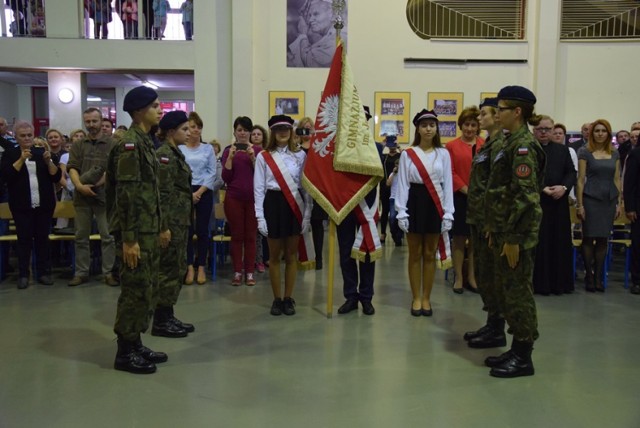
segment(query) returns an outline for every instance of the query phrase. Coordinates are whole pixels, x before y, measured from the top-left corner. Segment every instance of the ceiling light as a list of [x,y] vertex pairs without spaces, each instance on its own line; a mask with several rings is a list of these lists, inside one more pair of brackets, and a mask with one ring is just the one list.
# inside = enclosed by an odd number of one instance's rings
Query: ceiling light
[[87,101],[90,102],[98,102],[102,101],[102,98],[97,96],[93,96],[89,95],[88,97],[87,95]]
[[71,89],[67,88],[63,88],[59,90],[58,94],[58,98],[61,103],[67,104],[73,101],[74,95],[73,91]]
[[156,85],[148,81],[142,81],[142,83],[143,85],[152,89],[157,90],[159,87]]

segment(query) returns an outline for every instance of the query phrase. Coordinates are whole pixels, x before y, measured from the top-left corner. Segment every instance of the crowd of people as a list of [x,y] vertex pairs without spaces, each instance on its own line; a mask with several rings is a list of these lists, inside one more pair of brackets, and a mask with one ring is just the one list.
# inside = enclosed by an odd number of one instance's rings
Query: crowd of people
[[[56,201],[74,200],[75,273],[68,286],[78,286],[91,280],[89,235],[96,230],[100,235],[102,280],[109,286],[121,286],[114,329],[119,341],[114,368],[135,373],[152,373],[168,356],[143,346],[141,336],[151,324],[151,335],[183,338],[196,329],[173,314],[183,285],[207,283],[207,260],[211,235],[217,232],[214,205],[222,202],[231,238],[231,286],[254,286],[266,264],[274,299],[270,311],[273,316],[296,314],[294,292],[301,260],[300,245],[307,235],[315,252],[314,267],[321,270],[326,214],[302,187],[301,180],[314,130],[313,120],[307,117],[297,122],[282,113],[269,118],[268,130],[242,115],[233,122],[233,142],[222,151],[219,143],[202,141],[203,121],[196,112],[173,111],[163,114],[156,91],[141,85],[126,94],[123,107],[133,120],[130,128],[113,131],[113,123],[94,107],[83,112],[84,129],[72,130],[68,137],[56,129],[48,129],[43,140],[35,136],[32,124],[18,120],[9,134],[6,119],[0,118],[2,190],[14,217],[17,235],[18,289],[28,288],[31,275],[42,285],[52,285],[50,237]],[[582,140],[566,145],[566,128],[548,116],[535,114],[536,95],[524,87],[506,86],[494,97],[463,110],[457,122],[463,136],[443,146],[437,112],[424,109],[414,116],[414,141],[402,151],[392,134],[378,148],[385,175],[379,187],[381,242],[387,242],[387,224],[396,247],[408,244],[407,270],[412,298],[409,313],[416,317],[434,317],[431,295],[436,269],[453,267],[453,292],[461,294],[465,288],[479,294],[488,317],[484,326],[463,336],[471,349],[506,346],[506,325],[514,339],[508,352],[484,360],[494,377],[515,377],[535,374],[531,355],[538,332],[534,295],[564,294],[574,292],[571,209],[580,220],[586,292],[605,292],[605,257],[614,220],[624,215],[631,224],[633,294],[640,294],[637,209],[640,204],[640,148],[630,141],[635,129],[617,132],[619,151],[613,147],[613,133],[607,120],[599,119],[584,125]],[[337,313],[345,314],[362,307],[364,315],[373,315],[375,263],[369,254],[357,261],[351,254],[359,223],[353,212],[338,225],[337,232],[344,299]],[[366,204],[373,208],[378,200],[376,188],[365,197]],[[31,249],[35,250],[35,271],[30,273]]]

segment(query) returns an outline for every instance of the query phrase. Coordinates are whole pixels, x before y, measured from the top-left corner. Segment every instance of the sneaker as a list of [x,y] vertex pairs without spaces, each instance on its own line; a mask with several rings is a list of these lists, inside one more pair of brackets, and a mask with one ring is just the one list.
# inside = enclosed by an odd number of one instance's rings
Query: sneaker
[[74,276],[70,282],[69,281],[68,286],[77,286],[82,284],[88,282],[89,278],[88,277],[80,276]]
[[265,264],[263,263],[257,263],[256,266],[256,270],[260,273],[264,273],[266,269],[265,268]]
[[285,297],[282,304],[282,311],[285,315],[290,316],[295,314],[295,300],[289,297]]
[[235,272],[232,280],[231,285],[236,286],[240,286],[242,281],[242,273],[240,272]]
[[119,282],[114,278],[112,274],[108,274],[104,276],[104,281],[106,285],[113,287],[119,286]]
[[278,316],[282,314],[282,308],[283,302],[281,298],[275,298],[273,302],[270,312],[272,316]]
[[256,285],[256,281],[253,273],[247,273],[245,282],[247,286],[252,286]]

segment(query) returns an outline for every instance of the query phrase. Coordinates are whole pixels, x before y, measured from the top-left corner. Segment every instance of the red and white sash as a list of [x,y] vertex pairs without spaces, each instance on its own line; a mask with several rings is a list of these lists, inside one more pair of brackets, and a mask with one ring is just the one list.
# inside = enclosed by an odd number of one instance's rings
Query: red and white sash
[[374,203],[370,208],[367,203],[366,199],[362,199],[353,211],[360,225],[351,252],[351,257],[360,261],[364,262],[367,254],[369,254],[370,261],[374,261],[382,257],[382,247],[376,224],[378,220],[378,210],[379,196],[376,192],[376,198]]
[[[444,214],[442,206],[442,200],[443,198],[442,189],[435,187],[430,177],[428,170],[427,154],[422,150],[413,147],[406,150],[409,157],[417,169],[422,179],[425,186],[435,205],[441,221]],[[444,270],[452,267],[450,241],[448,231],[441,234],[438,244],[438,250],[436,254],[436,259],[437,267]]]
[[[286,200],[293,212],[297,220],[302,226],[303,214],[305,210],[305,204],[303,198],[281,156],[278,152],[261,151],[267,165],[273,174]],[[298,258],[300,267],[304,269],[315,269],[315,253],[311,231],[301,234],[298,249]]]

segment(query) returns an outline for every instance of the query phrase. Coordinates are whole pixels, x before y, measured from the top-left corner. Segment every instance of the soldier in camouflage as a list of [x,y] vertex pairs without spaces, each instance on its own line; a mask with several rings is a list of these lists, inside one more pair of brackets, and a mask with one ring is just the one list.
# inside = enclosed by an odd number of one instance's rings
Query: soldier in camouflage
[[478,117],[480,128],[489,132],[489,137],[473,160],[468,193],[468,203],[467,222],[470,226],[474,256],[477,260],[474,267],[478,288],[484,304],[483,308],[487,313],[487,323],[478,330],[465,333],[463,337],[471,348],[492,348],[506,345],[506,337],[504,331],[505,322],[501,305],[500,290],[496,289],[492,252],[488,245],[487,231],[485,229],[485,208],[484,199],[493,160],[502,147],[504,136],[502,132],[502,127],[497,117],[498,98],[486,98],[480,105],[480,113]]
[[534,368],[531,357],[534,342],[538,337],[536,308],[532,288],[534,255],[542,213],[540,205],[540,194],[543,184],[545,161],[544,152],[527,127],[527,122],[535,125],[537,118],[533,112],[536,99],[533,93],[524,87],[508,86],[499,91],[497,108],[500,123],[509,133],[493,161],[485,194],[485,227],[490,233],[489,244],[493,252],[495,285],[501,293],[501,306],[513,340],[511,349],[500,356],[487,358],[484,363],[491,368],[490,375],[507,378],[534,375]]
[[133,121],[131,127],[110,152],[107,167],[106,193],[110,230],[122,245],[116,249],[122,261],[120,269],[121,292],[118,302],[114,330],[118,337],[118,348],[114,365],[114,369],[137,373],[152,373],[156,371],[155,363],[165,362],[168,358],[166,354],[153,351],[142,345],[140,335],[147,330],[154,306],[153,297],[158,287],[159,253],[158,243],[166,246],[170,238],[170,231],[159,232],[162,221],[157,177],[158,163],[149,131],[158,124],[162,113],[156,92],[149,88],[141,86],[130,90],[125,96],[123,109],[129,113]]
[[188,117],[184,111],[172,111],[164,115],[160,122],[160,138],[163,142],[156,152],[159,165],[158,171],[160,200],[163,211],[161,230],[171,230],[171,239],[167,246],[160,249],[159,288],[155,298],[156,304],[151,335],[169,337],[184,337],[195,330],[194,325],[180,321],[174,315],[174,306],[177,302],[187,267],[187,253],[188,233],[192,220],[192,205],[191,170],[178,146],[185,143],[189,136]]

